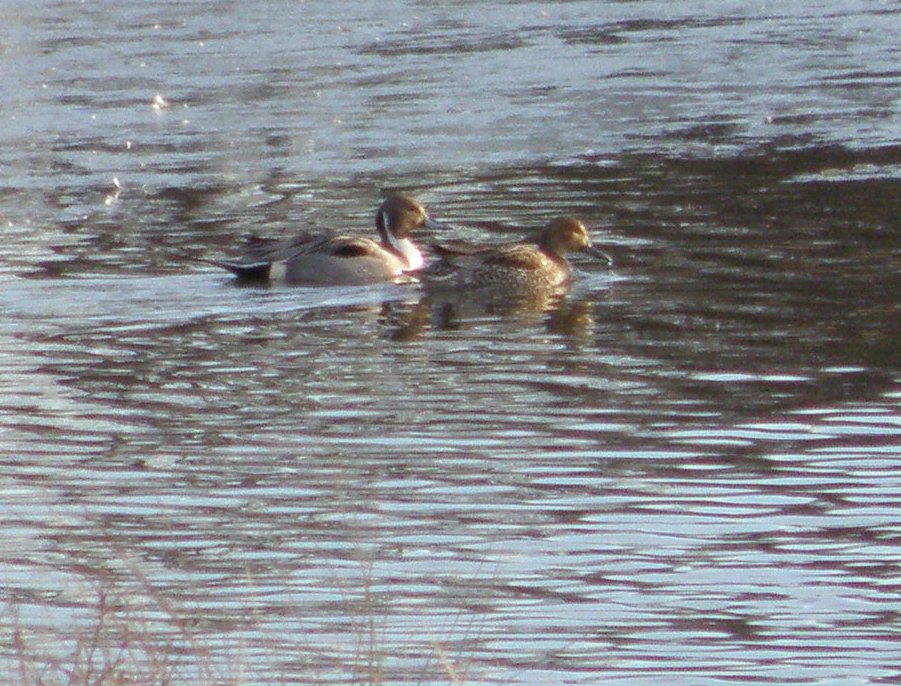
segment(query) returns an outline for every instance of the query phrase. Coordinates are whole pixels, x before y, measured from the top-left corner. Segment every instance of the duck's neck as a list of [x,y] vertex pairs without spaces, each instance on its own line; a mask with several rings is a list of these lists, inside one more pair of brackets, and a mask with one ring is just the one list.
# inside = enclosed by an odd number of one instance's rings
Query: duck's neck
[[539,246],[539,250],[556,263],[568,266],[568,262],[564,256],[543,242]]
[[424,264],[424,258],[420,251],[414,243],[408,239],[398,239],[389,232],[388,237],[389,245],[393,251],[399,254],[402,259],[407,265],[405,271],[412,271],[420,269]]
[[407,238],[399,238],[389,229],[391,225],[389,215],[383,210],[377,214],[376,223],[377,231],[381,239],[383,247],[399,256],[406,264],[404,271],[413,271],[421,268],[425,261],[423,256],[415,244]]

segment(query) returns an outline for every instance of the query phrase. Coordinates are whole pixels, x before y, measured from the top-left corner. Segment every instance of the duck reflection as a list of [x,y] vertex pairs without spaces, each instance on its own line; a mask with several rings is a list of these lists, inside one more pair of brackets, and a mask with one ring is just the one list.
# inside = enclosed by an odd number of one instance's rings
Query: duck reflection
[[379,319],[386,338],[395,341],[411,341],[432,331],[446,332],[457,331],[491,322],[518,322],[527,327],[543,325],[547,333],[567,339],[589,339],[594,328],[593,301],[587,294],[574,299],[566,287],[551,291],[506,295],[497,292],[473,299],[472,293],[452,291],[424,294],[418,302],[392,301],[383,303]]

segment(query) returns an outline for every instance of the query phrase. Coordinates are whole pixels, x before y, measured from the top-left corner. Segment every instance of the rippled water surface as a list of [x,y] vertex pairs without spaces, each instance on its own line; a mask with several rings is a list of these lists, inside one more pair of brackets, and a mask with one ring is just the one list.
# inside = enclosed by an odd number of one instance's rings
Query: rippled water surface
[[[0,5],[0,213],[5,247],[0,265],[0,588],[0,682],[33,683],[733,684],[889,684],[901,680],[899,568],[901,469],[901,183],[899,4],[893,1],[741,2],[288,2],[9,1]],[[197,258],[227,255],[249,231],[280,237],[302,227],[370,230],[376,206],[393,189],[413,193],[460,238],[514,241],[560,213],[582,216],[615,266],[575,258],[578,280],[566,298],[520,303],[430,297],[416,285],[326,289],[241,287]]]

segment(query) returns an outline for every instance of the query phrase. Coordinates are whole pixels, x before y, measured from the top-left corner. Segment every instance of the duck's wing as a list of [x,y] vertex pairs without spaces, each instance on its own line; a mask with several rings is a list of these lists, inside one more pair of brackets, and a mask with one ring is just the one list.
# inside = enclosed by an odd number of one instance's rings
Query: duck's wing
[[241,279],[248,280],[268,280],[273,264],[285,264],[294,259],[312,255],[319,255],[349,258],[384,255],[384,249],[375,241],[370,238],[327,234],[302,233],[287,239],[275,239],[250,235],[245,238],[243,255],[235,260],[204,260],[229,271]]
[[518,271],[525,271],[540,270],[546,268],[549,258],[533,244],[517,243],[502,246],[483,255],[482,261],[487,269],[493,268],[514,269]]
[[532,244],[524,243],[515,243],[503,245],[490,245],[470,243],[462,241],[455,241],[434,246],[435,252],[446,266],[468,269],[485,268],[527,270],[540,269],[545,266],[548,258]]
[[244,256],[240,261],[253,263],[266,262],[271,263],[288,261],[294,257],[313,254],[331,255],[341,257],[356,257],[377,254],[382,250],[378,243],[370,238],[327,234],[302,233],[287,239],[273,239],[251,236],[246,240]]

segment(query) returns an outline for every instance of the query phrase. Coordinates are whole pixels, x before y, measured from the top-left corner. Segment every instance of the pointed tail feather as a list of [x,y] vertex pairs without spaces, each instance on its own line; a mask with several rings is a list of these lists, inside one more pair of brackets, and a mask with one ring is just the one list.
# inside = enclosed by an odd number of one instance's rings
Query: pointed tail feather
[[206,259],[200,259],[199,261],[216,266],[230,272],[240,280],[245,281],[265,281],[269,279],[272,263],[266,262],[241,263]]

